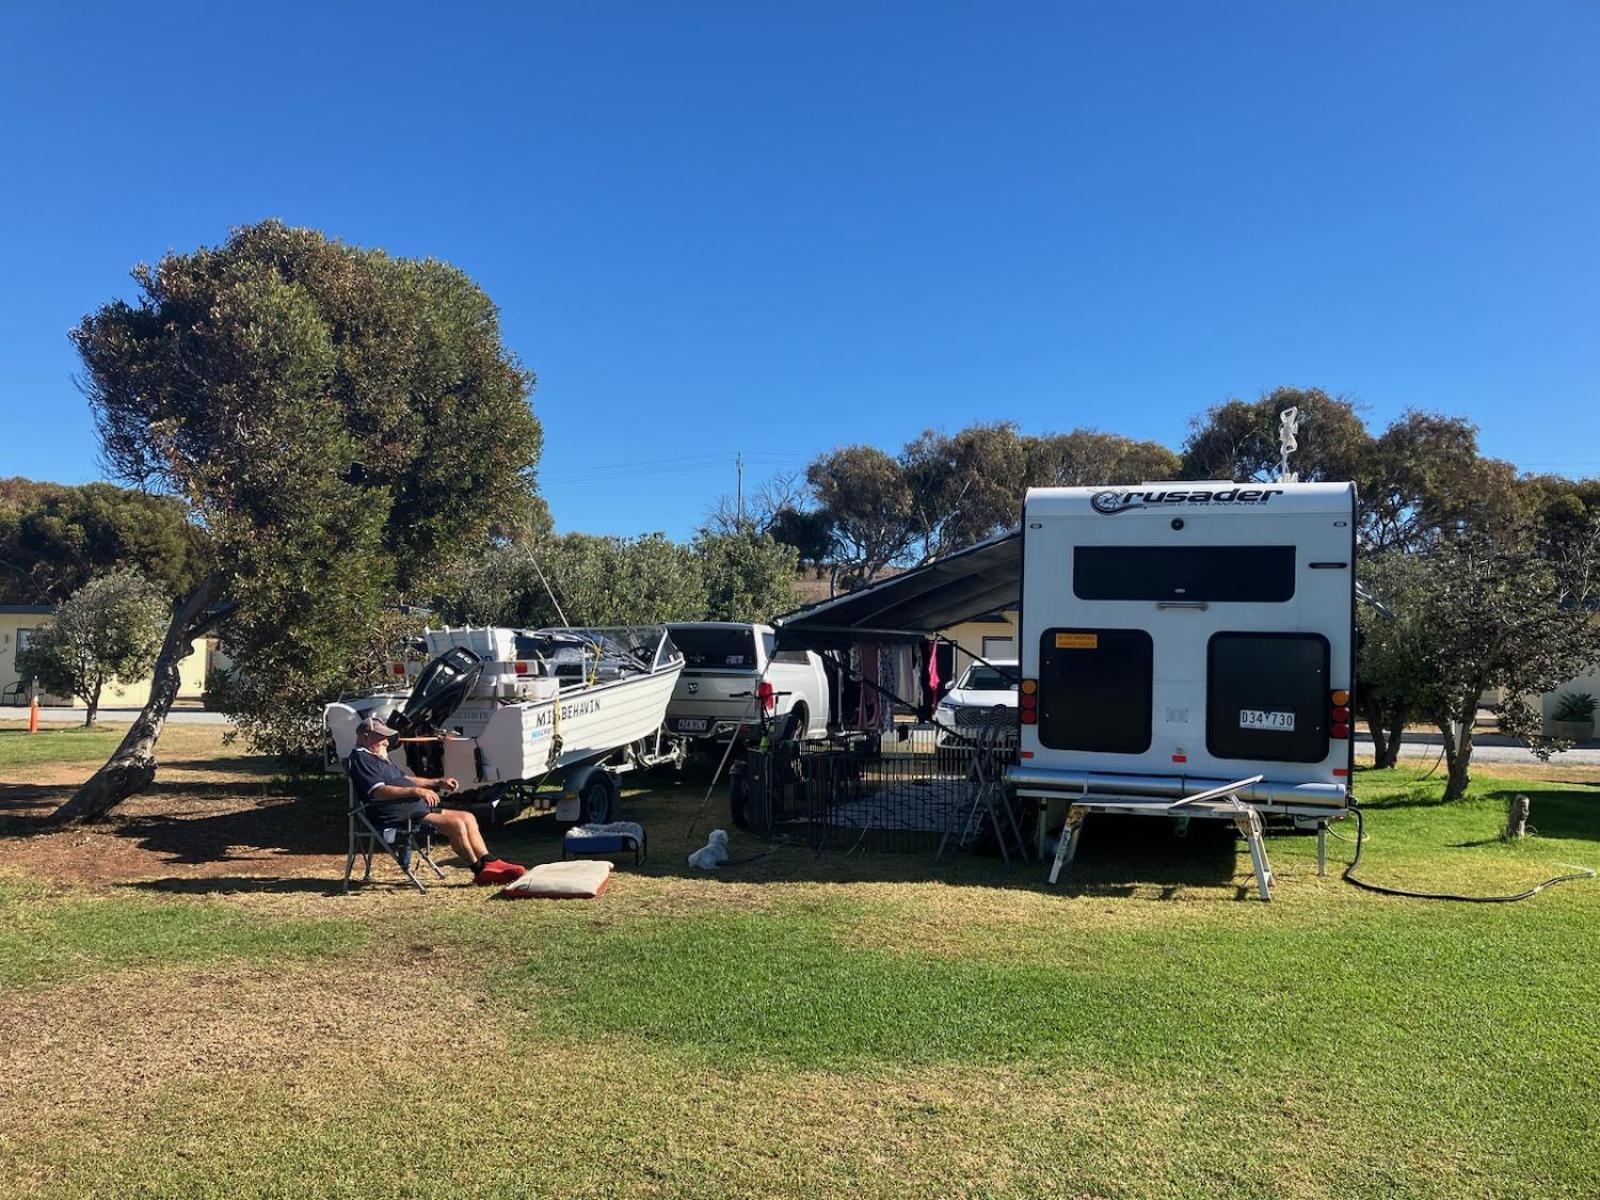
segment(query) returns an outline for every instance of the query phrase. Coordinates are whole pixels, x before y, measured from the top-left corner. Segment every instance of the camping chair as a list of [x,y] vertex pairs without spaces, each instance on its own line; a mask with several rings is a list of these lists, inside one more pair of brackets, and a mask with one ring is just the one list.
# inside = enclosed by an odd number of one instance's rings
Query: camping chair
[[358,854],[365,858],[365,867],[361,883],[369,882],[374,856],[380,849],[391,858],[416,888],[423,893],[426,889],[413,868],[413,859],[419,856],[440,880],[446,877],[431,856],[433,829],[423,821],[410,819],[400,825],[380,826],[374,823],[367,814],[364,803],[356,792],[353,780],[347,779],[348,853],[342,888],[348,894],[354,865]]

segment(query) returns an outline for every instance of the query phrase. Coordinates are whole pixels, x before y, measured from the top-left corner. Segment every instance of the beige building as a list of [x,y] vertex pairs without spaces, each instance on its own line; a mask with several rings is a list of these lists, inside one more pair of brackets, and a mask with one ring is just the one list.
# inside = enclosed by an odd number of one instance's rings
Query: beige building
[[[26,706],[34,694],[29,681],[22,679],[17,668],[17,654],[25,648],[34,632],[52,620],[54,606],[0,605],[0,705]],[[193,652],[181,662],[179,700],[199,701],[203,693],[206,673],[215,649],[209,638],[194,643]],[[141,707],[148,697],[151,680],[147,678],[128,685],[109,685],[102,691],[101,708]],[[83,701],[75,697],[59,697],[40,692],[40,704],[84,707]]]
[[943,630],[941,636],[956,645],[953,678],[957,678],[972,663],[974,654],[990,661],[1018,658],[1017,637],[1018,612],[1012,609],[970,620]]

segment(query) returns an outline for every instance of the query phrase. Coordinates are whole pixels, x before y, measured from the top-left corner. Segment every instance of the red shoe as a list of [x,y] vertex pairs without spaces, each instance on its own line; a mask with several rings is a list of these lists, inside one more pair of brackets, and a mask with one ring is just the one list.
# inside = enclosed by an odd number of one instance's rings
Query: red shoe
[[491,859],[474,876],[474,882],[479,885],[504,885],[515,881],[524,874],[526,868],[497,859]]

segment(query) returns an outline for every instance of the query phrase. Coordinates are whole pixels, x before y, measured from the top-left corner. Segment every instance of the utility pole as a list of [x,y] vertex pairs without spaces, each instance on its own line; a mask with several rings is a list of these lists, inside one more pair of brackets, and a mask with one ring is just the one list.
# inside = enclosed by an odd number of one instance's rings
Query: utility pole
[[741,531],[744,523],[743,504],[743,472],[742,451],[736,453],[737,485],[736,489],[737,503],[737,526]]

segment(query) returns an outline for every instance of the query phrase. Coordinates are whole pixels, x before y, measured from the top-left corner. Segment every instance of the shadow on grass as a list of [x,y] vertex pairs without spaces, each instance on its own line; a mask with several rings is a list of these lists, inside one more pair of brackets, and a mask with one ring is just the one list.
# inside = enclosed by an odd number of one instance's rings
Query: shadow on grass
[[[114,818],[114,833],[135,840],[139,848],[162,855],[167,862],[195,865],[253,857],[253,852],[266,851],[287,855],[326,857],[345,848],[347,836],[343,797],[332,797],[320,791],[271,796],[247,805],[200,816],[175,817],[155,814]],[[191,798],[198,789],[190,785],[170,789]],[[217,788],[221,796],[237,795],[237,789]],[[157,784],[149,791],[156,792],[163,785]]]
[[[136,890],[188,896],[238,893],[337,895],[342,891],[342,880],[322,877],[275,877],[239,875],[240,876],[178,877],[136,881],[121,886]],[[391,881],[375,879],[364,885],[352,884],[352,892],[360,888],[382,887]],[[398,885],[408,890],[414,890],[408,881],[397,875]]]
[[[736,832],[731,846],[732,861],[712,873],[687,866],[687,855],[705,842],[706,822],[698,822],[699,834],[691,838],[644,805],[626,819],[642,820],[650,832],[649,856],[637,871],[652,876],[751,884],[807,882],[830,883],[903,883],[934,882],[963,886],[1030,890],[1071,897],[1148,895],[1153,886],[1167,899],[1190,887],[1224,887],[1233,883],[1240,868],[1240,845],[1230,822],[1195,821],[1184,838],[1175,837],[1170,821],[1105,814],[1087,817],[1076,859],[1055,886],[1047,883],[1049,860],[1013,856],[1009,867],[999,855],[949,849],[937,863],[938,835],[929,836],[924,846],[892,852],[853,851],[850,838],[837,848],[814,849],[802,840],[769,844]],[[542,851],[560,857],[559,833],[506,844],[531,850],[528,861]],[[618,858],[621,869],[632,872],[632,865]],[[491,835],[491,846],[499,852],[500,843]]]
[[1507,808],[1515,796],[1521,794],[1530,796],[1529,826],[1538,834],[1547,837],[1578,840],[1600,840],[1600,789],[1587,791],[1571,790],[1551,790],[1508,787],[1486,794],[1485,798]]
[[48,831],[45,821],[49,814],[72,795],[75,789],[70,786],[19,784],[0,784],[0,838],[19,838]]

